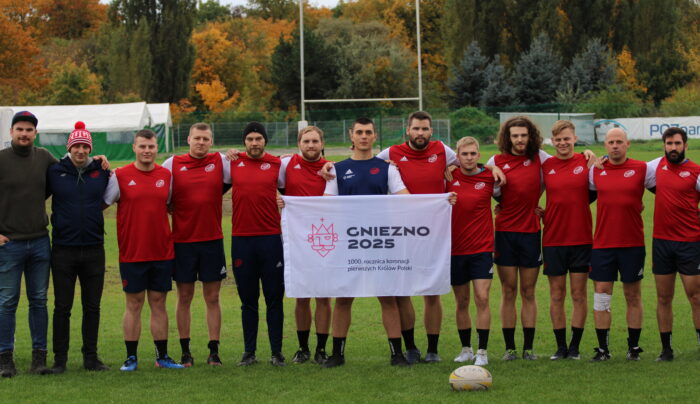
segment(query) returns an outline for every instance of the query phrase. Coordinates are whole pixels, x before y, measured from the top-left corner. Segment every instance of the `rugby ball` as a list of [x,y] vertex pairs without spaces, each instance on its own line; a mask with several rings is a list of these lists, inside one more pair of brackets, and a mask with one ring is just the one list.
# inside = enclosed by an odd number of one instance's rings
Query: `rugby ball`
[[492,387],[492,376],[489,371],[482,367],[474,365],[469,365],[458,368],[452,372],[449,378],[449,382],[453,390],[460,391],[487,390]]

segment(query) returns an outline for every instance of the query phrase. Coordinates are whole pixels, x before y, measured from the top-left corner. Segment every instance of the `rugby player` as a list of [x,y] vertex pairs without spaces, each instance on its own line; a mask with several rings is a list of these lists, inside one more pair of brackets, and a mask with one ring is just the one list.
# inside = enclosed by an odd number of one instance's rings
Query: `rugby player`
[[238,365],[247,366],[256,363],[256,355],[258,324],[258,304],[261,282],[267,309],[266,315],[269,339],[272,353],[270,362],[274,366],[285,366],[285,359],[282,353],[284,279],[280,216],[276,200],[281,160],[265,152],[268,137],[264,126],[257,122],[250,122],[243,131],[243,140],[246,152],[240,154],[238,159],[231,162],[232,204],[232,227],[231,256],[233,263],[233,271],[239,296],[242,304],[242,321],[245,351]]
[[[500,189],[497,185],[490,170],[479,164],[480,154],[478,141],[472,137],[464,137],[457,142],[457,156],[461,169],[453,171],[453,179],[447,182],[447,191],[457,193],[457,202],[452,211],[452,239],[451,280],[456,302],[456,319],[458,332],[462,347],[461,351],[453,361],[464,362],[475,359],[474,365],[484,366],[488,364],[487,349],[491,316],[489,304],[489,295],[493,274],[493,250],[494,240],[490,198],[500,196]],[[477,321],[478,349],[475,357],[471,345],[471,321],[469,313],[469,281],[473,282],[474,298],[477,309]]]
[[[322,196],[327,182],[319,175],[319,171],[327,161],[322,156],[324,145],[323,131],[315,126],[308,126],[299,132],[298,139],[298,145],[300,153],[281,158],[281,167],[279,173],[279,186],[285,195],[294,196]],[[308,343],[312,318],[310,304],[310,298],[297,298],[295,308],[295,315],[299,348],[292,360],[296,363],[303,363],[312,358]],[[314,361],[319,364],[323,364],[328,358],[325,348],[329,334],[331,311],[330,298],[316,297],[315,317],[317,343],[314,356]],[[283,208],[283,203],[278,203]]]
[[[360,118],[355,121],[350,129],[350,139],[352,143],[352,154],[350,158],[335,164],[330,173],[335,177],[327,183],[323,194],[328,196],[343,195],[368,195],[405,194],[409,193],[400,176],[396,167],[379,158],[373,157],[372,148],[377,136],[373,121],[367,118]],[[351,310],[354,297],[338,297],[335,302],[332,318],[333,326],[333,349],[332,354],[322,366],[327,369],[345,364],[344,352],[346,340],[351,320]],[[398,305],[395,297],[386,297],[378,297],[381,307],[383,324],[388,336],[391,355],[390,365],[410,366],[402,352],[401,341],[401,325]]]
[[213,134],[210,126],[205,123],[197,123],[191,126],[187,140],[190,151],[186,154],[170,157],[162,165],[172,173],[172,193],[171,206],[175,260],[175,270],[173,277],[177,286],[177,304],[176,317],[182,352],[181,363],[186,367],[194,366],[194,360],[190,348],[191,303],[194,295],[196,281],[201,280],[203,296],[206,306],[206,317],[209,337],[207,365],[218,366],[222,364],[218,354],[220,341],[221,315],[219,296],[222,280],[227,276],[221,223],[222,217],[222,195],[229,187],[223,187],[224,179],[230,178],[230,163],[221,153],[208,153],[213,144]]
[[174,251],[168,215],[168,204],[170,200],[171,172],[155,163],[157,152],[157,138],[153,131],[145,129],[136,132],[132,148],[136,156],[135,162],[115,170],[109,181],[104,197],[105,204],[110,205],[117,202],[117,234],[119,249],[120,274],[126,298],[126,309],[123,322],[127,358],[120,370],[125,371],[136,371],[138,366],[137,351],[141,328],[141,311],[147,296],[151,312],[150,327],[156,348],[156,367],[176,369],[185,368],[169,357],[167,352],[168,318],[166,303],[167,292],[172,289],[172,279]]
[[[590,264],[592,241],[592,217],[589,204],[588,173],[586,157],[574,151],[574,147],[577,140],[574,124],[569,121],[559,120],[553,125],[551,140],[557,154],[542,163],[542,168],[547,197],[543,220],[543,242],[544,274],[548,276],[550,289],[550,314],[558,350],[549,358],[553,360],[565,358],[580,359],[579,346],[583,332],[587,314],[587,281]],[[572,338],[568,347],[566,340],[566,313],[564,307],[567,291],[566,284],[568,271],[570,276],[571,294],[573,309],[571,322]]]
[[657,318],[662,346],[662,350],[656,361],[673,361],[672,337],[673,315],[672,306],[677,272],[679,274],[692,310],[692,316],[699,343],[700,341],[700,219],[698,215],[698,205],[700,201],[700,166],[684,157],[688,147],[687,134],[682,128],[670,127],[662,134],[665,156],[649,162],[649,170],[654,182],[656,195],[654,215],[652,268],[655,278],[657,297]]
[[590,189],[597,192],[597,205],[596,224],[591,257],[591,271],[589,276],[594,282],[594,320],[599,347],[594,349],[595,354],[591,361],[604,361],[610,359],[608,339],[611,322],[610,308],[614,282],[618,280],[618,271],[622,282],[627,307],[628,341],[627,360],[639,360],[642,350],[639,346],[642,322],[641,285],[644,269],[645,251],[643,221],[641,214],[643,208],[642,201],[645,187],[651,187],[650,172],[647,168],[647,163],[628,158],[627,153],[630,143],[625,132],[620,128],[612,128],[605,136],[605,146],[609,159],[603,163],[602,168],[592,167],[589,173],[589,183]]

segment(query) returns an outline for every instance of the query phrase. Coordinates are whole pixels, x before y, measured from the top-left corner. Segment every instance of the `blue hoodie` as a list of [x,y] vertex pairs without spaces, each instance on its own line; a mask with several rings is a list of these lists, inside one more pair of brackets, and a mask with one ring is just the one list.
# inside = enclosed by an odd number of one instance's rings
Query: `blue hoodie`
[[87,166],[80,170],[76,168],[68,155],[57,163],[50,166],[47,175],[47,192],[53,196],[51,220],[52,228],[52,241],[54,245],[69,246],[87,246],[104,244],[104,220],[102,212],[103,202],[103,195],[106,189],[110,175],[109,171],[101,169],[101,161],[90,160]]

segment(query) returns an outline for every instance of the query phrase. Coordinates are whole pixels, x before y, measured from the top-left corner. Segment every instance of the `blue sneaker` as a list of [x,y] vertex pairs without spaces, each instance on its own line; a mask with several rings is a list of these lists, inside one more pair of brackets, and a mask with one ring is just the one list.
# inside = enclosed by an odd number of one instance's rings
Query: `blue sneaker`
[[133,356],[128,356],[127,360],[124,363],[120,368],[121,371],[133,371],[137,370],[138,364],[136,357],[132,355]]
[[179,369],[183,369],[186,367],[182,365],[177,363],[171,358],[169,356],[165,355],[162,359],[156,359],[155,366],[155,367],[160,368]]

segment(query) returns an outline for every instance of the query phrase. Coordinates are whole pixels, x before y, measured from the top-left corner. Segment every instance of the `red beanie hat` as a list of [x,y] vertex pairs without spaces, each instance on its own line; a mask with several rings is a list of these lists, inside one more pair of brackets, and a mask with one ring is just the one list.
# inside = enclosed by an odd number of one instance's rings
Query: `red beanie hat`
[[70,135],[68,139],[67,146],[67,150],[70,151],[71,147],[77,144],[83,144],[87,145],[92,152],[92,140],[90,132],[85,129],[85,124],[79,120],[75,125],[75,129]]

